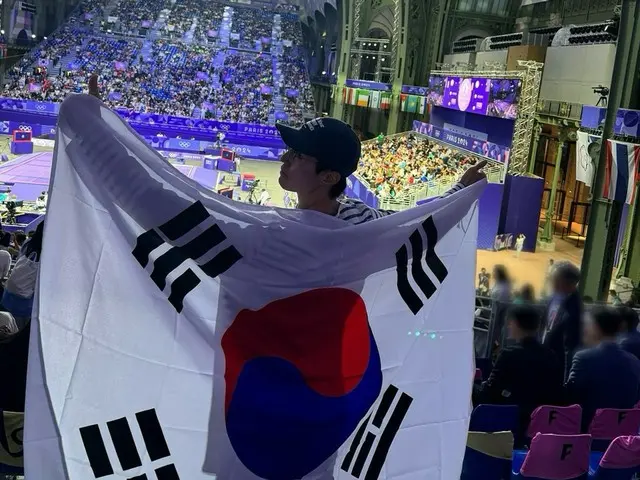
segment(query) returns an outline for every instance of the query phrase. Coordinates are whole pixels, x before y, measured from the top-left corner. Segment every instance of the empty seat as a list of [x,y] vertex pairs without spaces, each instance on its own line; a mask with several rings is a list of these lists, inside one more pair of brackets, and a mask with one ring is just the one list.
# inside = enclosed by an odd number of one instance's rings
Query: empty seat
[[640,431],[640,409],[614,409],[605,408],[605,409],[597,409],[589,428],[589,432],[594,439],[598,439],[611,440],[620,436],[637,435]]
[[640,474],[640,436],[621,436],[614,439],[607,449],[605,453],[591,478],[594,480],[632,480],[635,474]]
[[561,480],[586,480],[589,469],[589,460],[591,441],[591,436],[586,434],[578,435],[537,434],[532,440],[530,449],[521,465],[515,452],[512,470],[512,479]]
[[474,409],[471,415],[469,431],[480,432],[496,432],[507,431],[516,432],[518,425],[518,407],[514,405],[493,405],[481,404]]
[[513,449],[513,433],[509,431],[505,432],[469,432],[467,442],[460,480],[484,480],[488,479],[497,480],[508,479],[510,474],[511,456]]
[[476,368],[475,371],[474,381],[476,382],[480,382],[483,380],[483,376],[482,372],[483,371],[478,368]]
[[564,435],[575,435],[580,433],[582,412],[582,408],[578,405],[573,405],[565,407],[544,405],[539,407],[532,413],[530,423],[527,432],[527,437],[532,438],[539,433],[550,433]]

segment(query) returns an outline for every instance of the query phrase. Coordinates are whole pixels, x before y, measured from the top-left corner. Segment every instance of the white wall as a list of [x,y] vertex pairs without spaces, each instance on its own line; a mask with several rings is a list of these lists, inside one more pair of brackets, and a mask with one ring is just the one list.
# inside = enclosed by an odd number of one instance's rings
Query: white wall
[[599,96],[593,93],[592,87],[600,85],[610,87],[616,48],[614,44],[600,44],[596,45],[549,47],[547,50],[540,94],[540,99],[592,105],[596,103]]

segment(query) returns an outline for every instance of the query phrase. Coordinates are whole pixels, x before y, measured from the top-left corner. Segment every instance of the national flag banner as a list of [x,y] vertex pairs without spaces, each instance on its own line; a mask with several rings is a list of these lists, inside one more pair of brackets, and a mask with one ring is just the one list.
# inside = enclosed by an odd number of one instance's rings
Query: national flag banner
[[357,106],[362,107],[367,107],[369,103],[369,90],[363,89],[358,89],[357,92]]
[[589,146],[601,140],[601,137],[589,134],[581,131],[577,131],[576,150],[576,180],[581,182],[591,188],[594,177],[594,162],[589,153]]
[[382,109],[386,110],[390,108],[391,104],[391,93],[385,92],[381,92],[381,98],[380,103],[381,109]]
[[314,212],[239,203],[208,190],[173,167],[96,97],[72,94],[60,106],[49,202],[31,332],[24,439],[25,478],[53,480],[133,479],[192,480],[254,480],[453,479],[460,476],[467,435],[471,389],[474,376],[473,325],[478,199],[485,181],[408,210],[355,226],[335,217]]
[[358,96],[357,89],[353,88],[350,88],[349,99],[350,99],[349,104],[352,105],[357,105]]
[[605,168],[605,180],[603,190],[603,198],[630,204],[634,201],[637,184],[639,178],[640,158],[640,145],[612,140],[608,140],[607,146]]
[[400,97],[401,106],[400,110],[404,112],[408,111],[407,110],[407,102],[409,95],[407,94],[401,94]]
[[352,105],[355,104],[355,89],[348,87],[344,87],[343,90],[343,100],[344,104]]
[[418,108],[418,113],[422,115],[426,113],[427,104],[426,97],[422,96],[419,96],[418,99],[419,99]]
[[370,108],[374,108],[379,109],[380,107],[380,92],[378,91],[370,91],[370,105],[369,103]]
[[409,113],[416,113],[418,106],[418,96],[414,95],[409,95],[406,102],[406,111]]

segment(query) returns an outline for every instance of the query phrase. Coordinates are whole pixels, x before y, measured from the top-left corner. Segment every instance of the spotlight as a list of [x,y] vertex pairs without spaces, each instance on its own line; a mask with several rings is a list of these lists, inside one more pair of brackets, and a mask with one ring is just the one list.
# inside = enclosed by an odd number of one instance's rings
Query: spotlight
[[34,35],[33,33],[31,36],[32,39],[35,39],[36,37],[35,33]]
[[46,36],[44,36],[43,39],[46,40],[49,38]]
[[0,30],[0,34],[4,35],[5,33],[5,31],[4,30]]
[[322,75],[326,75],[327,72],[326,71],[322,71]]

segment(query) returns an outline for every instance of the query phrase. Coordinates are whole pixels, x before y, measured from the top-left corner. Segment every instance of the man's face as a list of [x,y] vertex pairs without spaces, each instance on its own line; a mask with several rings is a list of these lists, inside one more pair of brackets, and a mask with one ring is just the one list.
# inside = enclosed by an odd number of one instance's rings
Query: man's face
[[315,190],[324,184],[324,172],[318,173],[316,171],[317,162],[315,158],[300,153],[290,149],[281,157],[282,164],[279,179],[280,186],[285,190],[302,194]]

